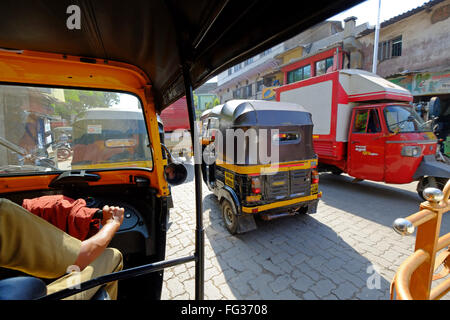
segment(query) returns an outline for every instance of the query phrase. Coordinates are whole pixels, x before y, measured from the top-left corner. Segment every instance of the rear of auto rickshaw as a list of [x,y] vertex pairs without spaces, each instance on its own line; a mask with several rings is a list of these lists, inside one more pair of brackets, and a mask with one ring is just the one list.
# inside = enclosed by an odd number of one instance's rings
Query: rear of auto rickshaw
[[440,299],[450,291],[450,232],[440,236],[441,223],[444,214],[450,212],[450,181],[448,181],[445,186],[443,191],[436,188],[428,188],[424,190],[423,196],[427,201],[420,203],[420,211],[405,218],[399,218],[394,221],[393,227],[396,232],[402,235],[412,235],[416,230],[416,237],[414,253],[405,260],[400,266],[391,284],[391,299],[406,300],[436,300]]
[[151,155],[150,151],[147,147],[149,143],[143,115],[141,110],[109,108],[93,108],[85,111],[76,118],[73,124],[73,155],[71,164],[73,169],[89,169],[109,167],[151,167]]
[[313,150],[311,114],[297,104],[273,102],[258,100],[231,100],[212,109],[203,120],[206,130],[203,139],[210,142],[204,149],[204,162],[202,163],[205,182],[218,198],[221,205],[224,223],[231,234],[246,232],[257,228],[254,219],[255,215],[267,220],[303,213],[315,213],[321,193],[318,189],[319,176],[317,170],[317,157]]
[[[195,299],[204,299],[204,232],[202,216],[201,162],[195,161],[195,201],[196,205],[195,250],[193,254],[166,260],[165,254],[170,195],[169,185],[183,182],[183,170],[171,158],[162,144],[161,125],[157,114],[181,97],[186,96],[191,133],[195,131],[195,113],[193,90],[220,72],[259,53],[356,4],[362,0],[330,0],[305,6],[299,2],[286,2],[282,7],[275,1],[255,1],[243,12],[241,2],[197,0],[187,3],[178,1],[137,0],[130,3],[118,0],[100,1],[81,0],[41,1],[4,0],[0,2],[0,157],[0,196],[20,205],[24,199],[48,195],[65,195],[75,198],[90,198],[97,207],[106,204],[125,207],[125,220],[110,245],[120,250],[124,258],[124,270],[102,276],[44,297],[44,299],[61,299],[119,279],[119,299],[159,299],[162,295],[163,269],[195,261]],[[145,122],[148,143],[145,147],[145,167],[123,167],[123,158],[117,162],[81,164],[96,167],[73,169],[71,161],[57,162],[51,150],[51,125],[28,118],[27,110],[35,110],[41,119],[64,118],[73,126],[73,119],[90,109],[112,107],[111,96],[116,96],[113,102],[136,98]],[[133,147],[135,137],[102,140],[106,148],[122,150]],[[94,135],[104,131],[96,124],[84,129]],[[275,24],[266,24],[265,19],[269,10]],[[167,167],[177,173],[174,181],[167,173]],[[300,167],[313,166],[313,161],[306,159]],[[74,90],[72,95],[61,94],[60,90]],[[200,152],[194,148],[194,156],[198,157]],[[303,12],[299,17],[290,12]],[[198,138],[192,134],[192,144]],[[141,134],[141,129],[130,134]],[[143,141],[136,141],[138,147]]]

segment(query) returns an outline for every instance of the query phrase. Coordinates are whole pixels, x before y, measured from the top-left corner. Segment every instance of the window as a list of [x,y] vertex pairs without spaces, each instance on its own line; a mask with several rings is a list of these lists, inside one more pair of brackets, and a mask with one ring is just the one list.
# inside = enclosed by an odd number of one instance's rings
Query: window
[[389,59],[393,57],[401,56],[402,52],[402,36],[400,36],[393,39],[379,43],[378,54],[378,59],[379,61],[383,61]]
[[231,68],[229,68],[228,71],[228,75],[231,75],[233,73],[233,69]]
[[248,85],[245,88],[245,94],[244,98],[248,98],[252,97],[252,84]]
[[333,57],[329,57],[327,58],[316,62],[316,71],[315,75],[318,76],[326,73],[328,69],[329,68],[333,66]]
[[241,68],[241,64],[240,63],[234,66],[234,72],[236,72],[240,70]]
[[358,110],[356,115],[352,132],[355,133],[377,133],[381,132],[381,127],[379,118],[378,113],[376,109],[371,109],[369,110]]
[[401,56],[402,50],[402,36],[392,40],[392,57]]
[[253,62],[253,58],[249,58],[251,59],[247,59],[245,62],[244,60],[244,67],[252,63]]
[[311,77],[311,65],[306,65],[308,66],[303,67],[303,79],[307,79]]
[[305,65],[307,66],[301,67],[299,68],[288,72],[287,77],[287,83],[291,83],[303,80],[311,77],[311,66],[309,65]]
[[369,112],[369,110],[358,110],[355,116],[353,129],[352,132],[355,133],[364,133],[366,132],[367,124],[367,120]]
[[49,88],[32,87],[1,85],[0,90],[0,99],[4,102],[0,107],[0,175],[23,174],[34,172],[62,171],[67,170],[115,168],[132,166],[152,168],[152,158],[147,131],[141,106],[139,100],[131,94],[92,90]]
[[263,57],[267,55],[271,52],[271,49],[267,49],[269,50],[266,50],[260,54],[260,57]]
[[384,110],[384,115],[386,120],[386,124],[390,132],[421,132],[430,131],[429,127],[417,113],[413,107],[397,105],[389,105]]
[[263,80],[259,80],[258,82],[257,80],[256,88],[256,92],[261,92],[263,89]]
[[379,119],[378,114],[376,109],[371,109],[369,114],[369,118],[367,128],[367,133],[376,133],[381,132],[381,128]]

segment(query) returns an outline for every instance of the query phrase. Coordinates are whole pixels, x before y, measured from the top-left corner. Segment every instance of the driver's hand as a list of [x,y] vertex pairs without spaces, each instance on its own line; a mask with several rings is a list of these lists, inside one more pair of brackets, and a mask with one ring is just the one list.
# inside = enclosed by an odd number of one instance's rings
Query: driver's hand
[[117,223],[120,225],[122,224],[124,217],[124,208],[112,206],[105,205],[102,210],[103,212],[103,217],[102,222],[101,220],[102,225],[106,225],[108,223]]

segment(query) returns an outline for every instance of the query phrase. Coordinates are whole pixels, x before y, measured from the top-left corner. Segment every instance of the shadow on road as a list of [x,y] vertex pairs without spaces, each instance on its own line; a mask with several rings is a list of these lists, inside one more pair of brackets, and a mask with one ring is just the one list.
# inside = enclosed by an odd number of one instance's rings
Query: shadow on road
[[[210,224],[206,227],[205,232],[220,266],[223,279],[216,277],[211,280],[217,285],[222,280],[229,284],[229,288],[237,299],[389,299],[389,283],[372,269],[372,263],[362,256],[343,240],[330,228],[308,215],[302,215],[270,221],[257,220],[258,229],[241,235],[231,236],[227,231],[222,220],[219,204],[214,195],[210,194],[204,198],[203,205],[206,214],[209,214]],[[373,289],[368,288],[373,285]]]
[[[406,217],[418,211],[420,203],[423,201],[415,191],[415,184],[414,191],[408,190],[395,185],[364,181],[357,183],[352,183],[353,178],[345,175],[321,174],[319,187],[323,194],[322,201],[327,205],[350,213],[385,226],[391,227],[394,220],[400,217]],[[441,235],[450,231],[450,219],[443,218],[441,229]],[[360,205],[364,202],[364,206]]]
[[[386,226],[390,227],[395,219],[399,217],[405,217],[417,211],[421,200],[415,192],[398,188],[390,185],[365,181],[357,183],[352,183],[353,178],[345,175],[338,176],[331,174],[320,174],[320,189],[323,193],[322,201],[327,205],[345,211]],[[363,199],[364,206],[361,205],[362,201],[357,200]]]

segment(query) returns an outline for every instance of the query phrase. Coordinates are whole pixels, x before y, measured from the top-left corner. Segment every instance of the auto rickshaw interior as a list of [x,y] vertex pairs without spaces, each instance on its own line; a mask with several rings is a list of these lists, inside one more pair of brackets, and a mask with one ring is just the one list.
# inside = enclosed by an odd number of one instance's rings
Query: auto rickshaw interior
[[[165,255],[165,232],[170,195],[162,171],[163,166],[168,163],[160,148],[161,124],[154,113],[151,122],[155,126],[148,130],[145,124],[141,101],[146,101],[132,92],[64,87],[11,84],[0,84],[0,156],[1,196],[21,205],[24,199],[61,194],[73,199],[84,198],[89,206],[101,209],[105,204],[123,207],[125,211],[125,220],[110,245],[119,249],[124,257],[124,269],[163,260]],[[162,272],[155,272],[136,279],[121,280],[119,298],[139,298],[159,299],[162,285]],[[54,138],[61,135],[62,128],[72,127],[72,140],[73,154],[67,159],[61,160],[57,155],[59,141]],[[154,161],[155,148],[157,155],[161,178],[156,175]],[[2,269],[1,278],[10,276],[12,272]],[[156,149],[151,143],[156,140]],[[153,140],[148,136],[153,133]]]
[[[238,62],[246,59],[362,1],[359,0],[340,0],[312,3],[307,8],[301,2],[288,2],[282,7],[275,1],[253,1],[245,11],[239,1],[220,1],[198,0],[194,2],[137,0],[130,4],[120,0],[100,1],[83,0],[76,2],[81,22],[80,28],[69,28],[65,22],[72,17],[68,10],[74,1],[64,0],[55,2],[6,0],[0,3],[0,78],[2,94],[10,89],[21,94],[6,94],[0,101],[0,121],[9,129],[0,128],[0,154],[1,162],[0,195],[20,204],[23,199],[50,194],[62,194],[73,197],[92,197],[98,206],[105,202],[124,206],[129,217],[112,244],[120,249],[125,257],[125,269],[140,265],[150,273],[141,274],[139,278],[122,280],[119,286],[119,297],[159,298],[161,294],[163,267],[195,260],[196,276],[195,298],[203,299],[203,237],[200,164],[195,164],[196,216],[196,244],[195,255],[164,262],[170,191],[164,173],[167,160],[160,144],[162,140],[157,114],[185,94],[187,98],[190,126],[193,132],[195,115],[192,91],[213,76]],[[127,94],[139,98],[146,127],[151,158],[151,167],[122,166],[124,160],[105,162],[92,161],[96,167],[73,169],[71,161],[60,161],[53,156],[52,122],[58,114],[69,122],[63,126],[73,124],[77,113],[73,110],[58,110],[62,96],[57,92],[61,90],[84,90],[91,92],[83,108],[101,108],[105,105],[92,102],[98,92]],[[126,137],[113,142],[105,148],[131,148],[135,142]],[[16,133],[9,131],[17,129],[6,117],[21,119]],[[97,123],[87,129],[94,135],[101,131]],[[277,23],[269,24],[264,21],[269,11]],[[28,136],[33,137],[33,141],[20,140]],[[291,12],[303,12],[298,17]],[[26,124],[27,117],[34,120]],[[156,260],[162,264],[153,265]]]

